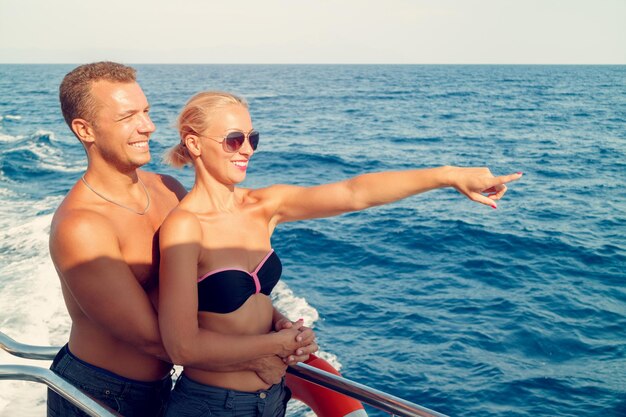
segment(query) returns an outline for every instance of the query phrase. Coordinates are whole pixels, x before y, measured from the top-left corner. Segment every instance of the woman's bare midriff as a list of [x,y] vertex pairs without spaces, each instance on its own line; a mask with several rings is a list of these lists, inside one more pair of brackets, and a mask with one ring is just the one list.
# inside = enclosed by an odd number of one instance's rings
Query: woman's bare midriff
[[[272,322],[273,308],[270,298],[263,294],[257,294],[252,296],[237,310],[231,313],[223,314],[204,312],[198,313],[198,326],[202,328],[224,334],[239,335],[257,335],[266,334],[272,331]],[[267,384],[253,371],[219,372],[211,372],[188,367],[185,367],[184,372],[187,377],[197,382],[212,386],[248,392],[252,392],[268,388]]]

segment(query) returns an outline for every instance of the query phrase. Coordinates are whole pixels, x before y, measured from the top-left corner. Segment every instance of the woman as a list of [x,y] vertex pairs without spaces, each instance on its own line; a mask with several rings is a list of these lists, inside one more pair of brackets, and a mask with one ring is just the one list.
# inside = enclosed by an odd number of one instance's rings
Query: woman
[[269,333],[283,328],[286,320],[272,306],[269,295],[281,274],[280,260],[271,248],[270,239],[278,223],[331,216],[396,201],[415,194],[450,185],[471,199],[493,207],[506,191],[505,183],[519,178],[522,173],[496,178],[485,168],[458,168],[452,167],[366,174],[345,181],[312,187],[277,185],[257,190],[240,188],[238,184],[244,180],[249,162],[259,142],[259,133],[253,129],[247,105],[242,99],[227,93],[203,92],[191,98],[181,113],[178,124],[181,141],[169,154],[169,160],[174,166],[194,165],[196,176],[193,188],[163,223],[160,234],[161,257],[159,319],[164,345],[174,362],[185,366],[165,416],[238,415],[283,415],[288,395],[282,382],[269,388],[255,373],[246,371],[214,372],[197,369],[197,363],[208,354],[197,347],[199,328],[242,338],[225,348],[216,345],[213,355],[217,362],[226,364],[249,359],[257,355],[290,356],[308,341],[293,341],[301,324],[279,332]]

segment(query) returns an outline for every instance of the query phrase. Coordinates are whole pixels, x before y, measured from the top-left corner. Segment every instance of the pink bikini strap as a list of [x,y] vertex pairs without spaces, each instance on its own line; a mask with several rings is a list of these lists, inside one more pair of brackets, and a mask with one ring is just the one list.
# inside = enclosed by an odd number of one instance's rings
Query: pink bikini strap
[[255,294],[256,294],[260,293],[261,289],[260,281],[258,277],[258,273],[267,260],[272,254],[274,251],[272,248],[260,263],[259,263],[257,267],[250,275],[253,277],[256,289]]
[[254,281],[256,290],[255,293],[256,294],[260,293],[261,288],[260,281],[258,277],[258,273],[269,257],[275,252],[272,248],[268,253],[258,265],[255,270],[251,273],[245,270],[238,268],[224,268],[213,270],[203,275],[202,277],[198,278],[198,283],[210,276],[221,272],[228,271],[239,271],[244,272],[252,276]]

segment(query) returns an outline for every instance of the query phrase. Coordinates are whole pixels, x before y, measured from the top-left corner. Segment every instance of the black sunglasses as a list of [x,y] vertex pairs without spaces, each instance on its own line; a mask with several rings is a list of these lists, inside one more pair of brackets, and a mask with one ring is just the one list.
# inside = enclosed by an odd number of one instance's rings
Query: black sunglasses
[[227,135],[220,137],[221,141],[220,141],[215,138],[207,136],[202,136],[209,139],[222,144],[225,152],[232,153],[237,152],[243,145],[247,136],[251,149],[256,150],[258,146],[260,136],[259,132],[254,129],[247,133],[235,130],[228,133]]

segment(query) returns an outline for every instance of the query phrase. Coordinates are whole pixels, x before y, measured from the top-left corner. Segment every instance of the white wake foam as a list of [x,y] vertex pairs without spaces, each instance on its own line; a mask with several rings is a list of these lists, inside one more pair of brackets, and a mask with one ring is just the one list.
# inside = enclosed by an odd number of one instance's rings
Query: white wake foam
[[[39,201],[15,201],[11,191],[0,194],[0,251],[2,258],[0,265],[0,330],[19,342],[40,345],[57,345],[66,340],[69,329],[69,321],[54,268],[48,256],[48,237],[51,215],[36,215],[43,211],[48,211],[59,203],[59,198],[49,198]],[[43,385],[21,381],[2,381],[2,388],[0,392],[0,417],[22,416],[40,416],[45,415],[46,390]],[[48,367],[51,362],[21,359],[0,351],[0,364],[23,364]]]
[[0,132],[0,142],[10,143],[16,141],[24,137],[22,136],[14,136],[7,134],[6,134]]

